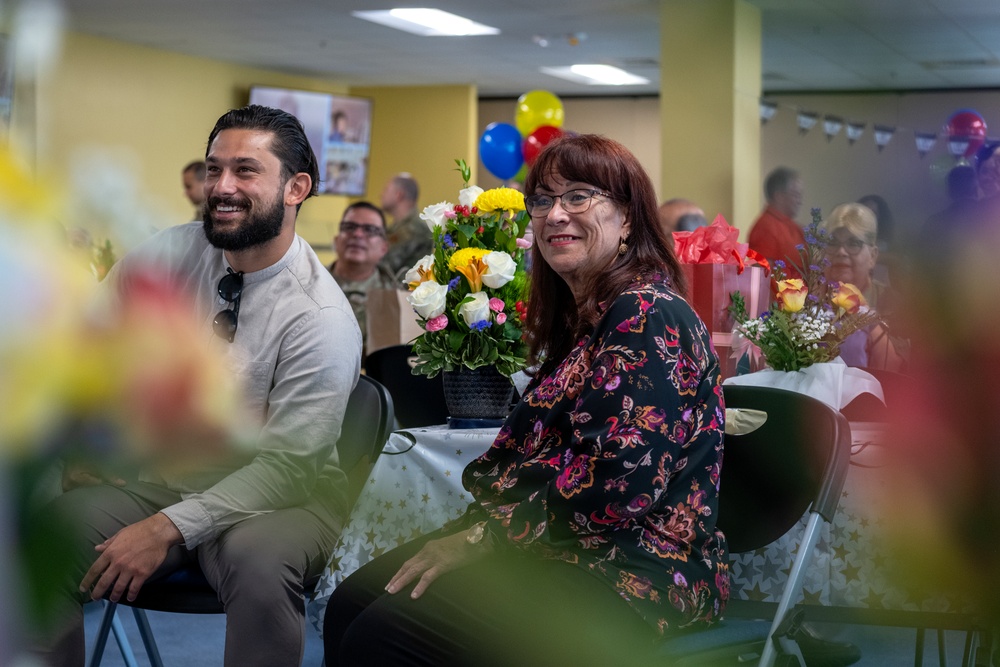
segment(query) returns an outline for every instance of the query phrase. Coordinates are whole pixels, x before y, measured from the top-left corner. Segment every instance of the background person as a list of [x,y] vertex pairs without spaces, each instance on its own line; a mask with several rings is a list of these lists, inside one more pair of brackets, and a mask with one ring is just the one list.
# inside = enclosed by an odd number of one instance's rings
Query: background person
[[327,608],[324,634],[327,665],[388,664],[643,664],[658,637],[708,625],[719,617],[729,593],[725,539],[715,526],[724,421],[719,366],[705,326],[681,296],[683,282],[672,249],[659,228],[653,185],[637,160],[622,145],[594,134],[559,139],[545,147],[526,180],[526,205],[536,231],[528,322],[529,364],[541,366],[521,400],[508,417],[491,449],[464,469],[463,482],[475,499],[463,519],[380,557],[359,569],[336,588]]
[[[830,235],[830,241],[825,250],[829,264],[824,271],[826,280],[852,284],[861,291],[869,307],[877,311],[884,319],[891,318],[899,303],[899,297],[884,284],[872,278],[878,257],[877,224],[874,213],[865,206],[854,202],[838,205],[820,225]],[[841,347],[841,356],[848,365],[899,371],[903,369],[908,346],[905,340],[890,332],[887,324],[875,324],[848,337]]]
[[398,289],[399,284],[381,261],[388,249],[385,234],[385,221],[381,210],[369,202],[361,201],[350,205],[345,209],[338,231],[332,241],[338,258],[330,265],[330,272],[350,302],[362,333],[363,343],[362,360],[367,356],[367,297],[369,290],[377,288]]
[[192,562],[197,563],[227,609],[225,665],[300,666],[304,637],[304,586],[320,576],[346,515],[346,476],[336,465],[335,448],[349,395],[359,375],[361,336],[346,298],[308,244],[294,232],[300,203],[316,192],[317,164],[299,121],[283,111],[252,105],[222,115],[208,141],[205,220],[162,230],[117,263],[106,282],[124,293],[142,294],[146,270],[153,266],[197,298],[197,315],[205,325],[204,342],[228,360],[233,376],[241,381],[253,441],[234,445],[229,455],[201,468],[145,468],[136,476],[120,476],[97,465],[67,465],[62,482],[66,491],[47,506],[38,520],[72,524],[64,546],[74,554],[76,571],[67,574],[65,607],[68,619],[49,647],[47,658],[53,665],[84,665],[82,598],[134,599],[143,584]]
[[191,162],[184,167],[182,171],[182,184],[185,195],[195,208],[195,213],[194,220],[200,220],[202,216],[202,207],[205,201],[205,194],[204,187],[206,175],[206,167],[204,161],[199,160]]
[[691,231],[700,226],[704,226],[708,224],[703,210],[692,201],[681,198],[673,198],[661,204],[658,210],[658,218],[661,226],[665,233],[669,234],[675,231]]
[[764,191],[767,203],[765,209],[751,227],[748,238],[749,247],[765,257],[772,265],[777,259],[786,262],[786,275],[791,278],[801,277],[792,264],[801,264],[798,246],[805,246],[804,232],[795,219],[801,207],[803,199],[803,185],[798,172],[786,167],[778,167],[765,178]]
[[420,220],[417,205],[419,194],[419,188],[416,180],[409,173],[400,173],[392,178],[385,186],[381,195],[381,203],[383,211],[392,218],[392,223],[387,229],[387,238],[389,245],[389,250],[383,261],[393,274],[400,277],[420,259],[433,251],[433,240],[431,232],[426,223]]

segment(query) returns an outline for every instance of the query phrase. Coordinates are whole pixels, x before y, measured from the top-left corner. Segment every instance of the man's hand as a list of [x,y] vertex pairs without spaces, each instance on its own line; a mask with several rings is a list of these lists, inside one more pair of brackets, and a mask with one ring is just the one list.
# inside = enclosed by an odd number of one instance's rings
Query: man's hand
[[463,531],[440,539],[427,542],[418,553],[405,562],[386,587],[386,591],[393,594],[399,591],[415,578],[420,577],[411,594],[411,598],[417,599],[437,577],[446,572],[456,569],[489,553],[490,547],[486,544],[470,544],[467,540],[470,531]]
[[170,547],[183,542],[183,537],[171,520],[164,514],[158,513],[148,518],[124,528],[95,548],[100,554],[80,583],[80,592],[90,591],[92,599],[97,600],[103,597],[106,591],[111,590],[109,598],[117,603],[124,592],[128,591],[127,600],[134,601],[141,587],[152,573],[162,564]]

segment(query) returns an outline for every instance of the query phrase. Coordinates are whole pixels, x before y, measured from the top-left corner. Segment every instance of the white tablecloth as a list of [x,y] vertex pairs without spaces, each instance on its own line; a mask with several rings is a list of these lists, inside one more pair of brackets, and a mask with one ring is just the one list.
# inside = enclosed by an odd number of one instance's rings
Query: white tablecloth
[[466,465],[488,449],[495,439],[498,428],[474,429],[449,429],[443,426],[411,429],[393,432],[375,464],[308,607],[309,618],[321,633],[327,600],[337,585],[362,565],[384,552],[440,527],[447,521],[462,516],[472,498],[462,487],[461,474]]

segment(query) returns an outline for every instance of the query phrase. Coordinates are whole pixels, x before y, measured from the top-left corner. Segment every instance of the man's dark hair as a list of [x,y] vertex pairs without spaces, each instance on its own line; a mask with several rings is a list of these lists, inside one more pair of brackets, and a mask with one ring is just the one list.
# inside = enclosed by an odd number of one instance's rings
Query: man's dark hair
[[764,184],[764,192],[767,200],[771,201],[776,194],[787,191],[791,182],[799,177],[798,172],[788,167],[778,167],[769,173]]
[[182,174],[192,172],[196,179],[200,181],[205,181],[206,177],[206,166],[205,162],[201,160],[189,162],[182,170]]
[[384,228],[387,225],[383,211],[377,206],[367,201],[362,200],[351,204],[345,208],[342,217],[342,221],[351,210],[358,209],[366,209],[375,212],[379,217]]
[[238,109],[233,109],[219,118],[209,137],[206,152],[206,156],[218,134],[226,129],[244,129],[268,132],[272,133],[271,150],[278,158],[282,166],[282,174],[286,180],[301,172],[308,174],[312,181],[309,197],[318,193],[319,171],[315,155],[309,143],[302,125],[296,117],[282,110],[259,105],[249,105]]

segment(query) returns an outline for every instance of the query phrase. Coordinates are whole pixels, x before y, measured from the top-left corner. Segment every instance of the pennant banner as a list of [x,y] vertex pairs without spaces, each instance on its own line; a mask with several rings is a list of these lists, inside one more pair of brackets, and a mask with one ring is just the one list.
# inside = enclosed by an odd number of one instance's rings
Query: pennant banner
[[878,125],[873,126],[874,137],[880,153],[890,141],[896,129],[893,127]]
[[[947,124],[940,131],[925,131],[882,124],[871,124],[877,151],[882,152],[896,134],[903,131],[913,133],[915,147],[921,159],[937,147],[940,139],[957,163],[975,161],[975,152],[988,142],[1000,142],[1000,137],[990,138],[986,136],[986,125],[980,114],[971,110],[961,110],[951,116]],[[843,129],[849,145],[853,146],[865,133],[868,123],[857,120],[846,121],[839,116],[806,110],[790,105],[784,105],[771,100],[759,99],[760,122],[763,126],[783,107],[794,110],[799,135],[804,136],[820,121],[827,142],[832,142]]]
[[923,158],[935,145],[937,141],[937,135],[933,133],[927,133],[917,132],[915,135],[915,142],[920,158]]
[[773,117],[777,110],[777,105],[774,103],[761,100],[759,108],[759,111],[761,123],[765,124]]
[[863,134],[866,123],[848,122],[845,130],[850,145],[853,145]]
[[841,118],[834,116],[827,115],[824,119],[823,126],[827,141],[831,141],[840,131],[843,125],[843,122]]
[[818,114],[809,112],[799,112],[797,116],[797,120],[800,136],[805,134],[818,122]]

